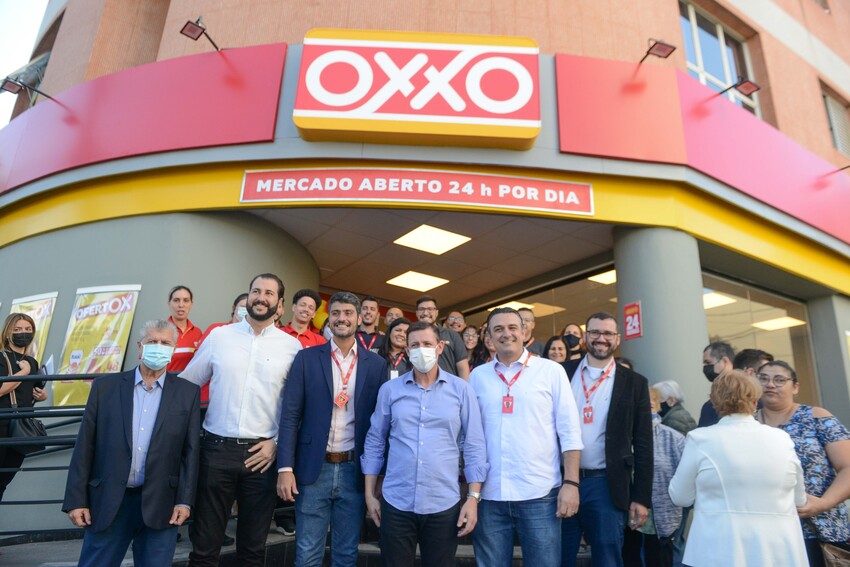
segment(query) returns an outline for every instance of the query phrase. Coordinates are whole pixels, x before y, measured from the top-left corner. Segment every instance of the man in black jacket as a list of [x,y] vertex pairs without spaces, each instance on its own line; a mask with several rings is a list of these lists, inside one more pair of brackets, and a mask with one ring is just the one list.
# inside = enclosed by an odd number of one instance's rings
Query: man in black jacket
[[594,566],[614,567],[623,565],[621,553],[626,520],[632,530],[645,524],[651,502],[653,471],[653,448],[650,404],[647,378],[615,362],[614,354],[620,344],[617,320],[608,313],[596,313],[589,317],[586,324],[585,340],[587,355],[582,359],[564,363],[578,407],[584,447],[580,462],[580,507],[577,516],[562,520],[562,567],[574,566],[582,532],[590,545]]

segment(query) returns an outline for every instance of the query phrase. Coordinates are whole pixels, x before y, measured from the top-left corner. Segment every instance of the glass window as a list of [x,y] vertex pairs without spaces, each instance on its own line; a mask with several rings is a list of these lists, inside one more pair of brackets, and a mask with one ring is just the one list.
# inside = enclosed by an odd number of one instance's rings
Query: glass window
[[[679,2],[680,18],[687,59],[688,72],[703,84],[719,92],[736,83],[739,77],[748,78],[750,74],[747,68],[744,43],[731,36],[729,30],[690,4]],[[730,89],[724,96],[748,111],[758,114],[757,92],[748,98],[734,89]]]
[[848,110],[848,105],[836,97],[824,92],[823,96],[832,139],[834,147],[846,155],[850,157],[850,110]]
[[760,349],[773,355],[775,359],[787,361],[797,372],[801,384],[797,400],[804,403],[820,405],[817,382],[811,345],[810,328],[804,304],[743,284],[712,275],[703,274],[704,304],[710,341],[726,341],[737,351],[748,348]]

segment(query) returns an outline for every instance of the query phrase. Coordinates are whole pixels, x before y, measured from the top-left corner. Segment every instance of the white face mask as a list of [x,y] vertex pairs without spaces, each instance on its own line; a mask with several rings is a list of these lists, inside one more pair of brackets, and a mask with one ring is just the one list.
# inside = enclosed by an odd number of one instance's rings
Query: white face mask
[[238,306],[236,311],[236,315],[237,321],[240,321],[245,320],[244,319],[247,314],[247,308],[242,306]]
[[436,365],[437,359],[436,348],[415,348],[410,350],[409,355],[409,359],[414,368],[421,373],[427,373]]

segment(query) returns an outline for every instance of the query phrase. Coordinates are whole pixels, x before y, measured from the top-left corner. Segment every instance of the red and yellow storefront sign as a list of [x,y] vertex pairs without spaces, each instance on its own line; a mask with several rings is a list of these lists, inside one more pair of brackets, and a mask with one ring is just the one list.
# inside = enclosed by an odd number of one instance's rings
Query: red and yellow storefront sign
[[303,138],[310,141],[353,141],[386,143],[441,144],[526,149],[532,146],[540,130],[539,78],[538,47],[532,39],[517,37],[316,29],[305,36],[293,118]]

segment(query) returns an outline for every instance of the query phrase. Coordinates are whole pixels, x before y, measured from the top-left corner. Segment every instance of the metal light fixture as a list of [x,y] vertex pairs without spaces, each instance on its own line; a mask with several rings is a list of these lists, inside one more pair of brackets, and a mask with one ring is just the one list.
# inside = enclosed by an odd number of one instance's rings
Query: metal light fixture
[[0,85],[0,90],[2,90],[14,94],[18,94],[23,89],[36,93],[51,100],[56,100],[49,95],[19,80],[8,77],[5,77]]
[[205,36],[217,51],[221,50],[207,32],[205,27],[202,22],[201,17],[199,17],[194,21],[188,20],[180,31],[181,34],[195,41],[197,41],[201,36]]
[[733,88],[743,95],[748,97],[760,90],[760,86],[754,82],[739,76],[737,82],[731,85],[718,94],[722,95]]
[[651,38],[648,40],[649,46],[643,57],[639,62],[641,65],[647,57],[651,55],[661,58],[667,58],[676,50],[676,46],[665,42],[662,40],[656,40]]

